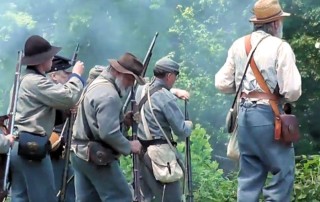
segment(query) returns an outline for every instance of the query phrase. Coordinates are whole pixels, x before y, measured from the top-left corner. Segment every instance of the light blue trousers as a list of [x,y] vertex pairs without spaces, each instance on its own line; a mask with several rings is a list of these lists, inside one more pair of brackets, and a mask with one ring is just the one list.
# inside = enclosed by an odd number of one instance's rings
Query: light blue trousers
[[[240,154],[240,171],[238,177],[238,202],[257,202],[262,191],[265,201],[282,202],[289,202],[293,188],[294,180],[294,169],[295,165],[294,156],[294,149],[292,145],[285,145],[274,140],[274,115],[270,106],[266,105],[258,105],[252,102],[246,101],[240,105],[238,120],[238,138]],[[270,181],[267,179],[268,172],[272,176]]]
[[49,154],[41,161],[31,161],[20,157],[17,153],[18,146],[18,142],[15,142],[11,153],[11,157],[10,166],[12,179],[11,200],[13,202],[56,202],[57,200],[56,196],[53,172],[51,160]]
[[109,166],[98,166],[90,162],[85,161],[78,157],[72,152],[71,155],[71,162],[74,169],[75,179],[76,201],[79,202],[100,202],[98,201],[107,202],[132,202],[132,195],[126,180],[119,166],[119,162],[117,161],[112,162]]

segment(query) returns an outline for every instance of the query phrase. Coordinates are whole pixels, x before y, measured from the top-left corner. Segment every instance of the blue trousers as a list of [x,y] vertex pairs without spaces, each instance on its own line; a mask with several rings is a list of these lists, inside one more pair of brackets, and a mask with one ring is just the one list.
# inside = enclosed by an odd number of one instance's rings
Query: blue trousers
[[[240,154],[240,171],[238,177],[238,202],[258,202],[261,191],[266,201],[285,202],[289,202],[293,188],[294,180],[294,169],[295,165],[294,156],[294,149],[292,145],[286,145],[274,140],[274,113],[269,105],[258,105],[248,101],[246,101],[240,105],[238,120],[238,138]],[[271,174],[271,178],[265,187],[268,174]]]
[[10,164],[11,174],[12,178],[11,201],[16,202],[43,202],[41,201],[50,202],[56,202],[57,200],[55,190],[53,171],[50,156],[48,155],[41,161],[32,161],[25,159],[21,157],[17,154],[18,146],[18,142],[15,142],[10,156],[11,158]]
[[[56,193],[60,190],[62,185],[62,181],[65,163],[64,159],[60,159],[62,158],[58,159],[51,159],[52,163],[55,181]],[[67,202],[74,202],[75,200],[75,194],[74,179],[68,183],[66,191],[65,200]],[[68,175],[67,179],[69,179],[73,174],[73,169],[70,164],[68,168]]]
[[132,195],[126,180],[119,166],[119,162],[117,161],[112,162],[109,166],[98,166],[90,162],[85,161],[77,156],[72,152],[71,155],[71,162],[74,169],[75,180],[76,200],[78,202],[92,202],[90,201],[99,202],[99,201],[106,202],[132,202]]

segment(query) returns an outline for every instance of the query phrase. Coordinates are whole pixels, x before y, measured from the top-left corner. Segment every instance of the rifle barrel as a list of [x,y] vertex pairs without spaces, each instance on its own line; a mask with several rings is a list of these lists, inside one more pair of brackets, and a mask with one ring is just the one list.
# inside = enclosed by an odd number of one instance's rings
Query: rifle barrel
[[[14,130],[14,126],[16,109],[18,93],[20,84],[21,66],[21,62],[23,55],[23,51],[18,51],[18,61],[16,66],[14,83],[12,95],[11,99],[11,103],[9,115],[8,128],[8,134],[13,134]],[[9,173],[10,159],[11,147],[9,147],[9,150],[7,154],[5,171],[4,175],[3,184],[3,191],[7,192],[9,187],[8,184],[8,177]]]
[[79,43],[77,43],[77,45],[73,54],[72,58],[70,62],[71,65],[74,66],[76,62],[79,51]]
[[[140,175],[138,165],[138,158],[139,158],[138,154],[133,154],[133,164],[134,182],[134,202],[141,202],[140,185]],[[138,108],[137,104],[135,100],[135,95],[133,87],[132,88],[131,101],[131,105],[133,113],[134,114],[138,112]],[[138,128],[138,124],[134,121],[132,123],[132,139],[134,140],[138,140],[137,133]]]
[[[146,55],[143,62],[143,66],[144,68],[141,75],[143,77],[145,76],[147,69],[148,66],[152,55],[152,51],[154,47],[156,40],[159,34],[160,33],[156,32],[149,47]],[[133,91],[130,91],[123,106],[122,111],[124,113],[126,112],[129,105],[130,100],[132,92]],[[137,89],[138,83],[135,81],[133,89]]]
[[[186,154],[186,162],[187,180],[186,178],[187,184],[187,198],[186,196],[187,202],[193,202],[193,196],[192,179],[192,173],[191,156],[191,148],[190,137],[187,137],[186,140],[186,144],[185,148]],[[189,115],[187,109],[188,102],[189,101],[185,100],[185,120],[189,120]]]

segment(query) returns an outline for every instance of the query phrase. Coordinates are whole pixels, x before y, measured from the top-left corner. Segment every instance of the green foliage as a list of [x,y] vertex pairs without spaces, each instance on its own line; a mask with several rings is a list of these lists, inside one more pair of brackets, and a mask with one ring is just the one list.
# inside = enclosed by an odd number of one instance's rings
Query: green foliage
[[306,201],[319,202],[320,200],[320,157],[319,155],[315,155],[311,157],[308,157],[304,155],[299,157],[299,162],[296,163],[296,174],[295,178],[294,195],[294,201]]
[[286,11],[295,14],[284,21],[284,37],[291,44],[296,56],[297,62],[297,66],[302,76],[302,95],[295,105],[294,112],[299,118],[301,125],[300,129],[303,135],[303,139],[296,146],[296,150],[297,154],[314,154],[320,148],[319,144],[320,136],[320,128],[318,121],[320,117],[318,112],[320,108],[319,106],[320,88],[320,65],[319,50],[315,48],[315,44],[319,39],[320,34],[319,13],[320,6],[319,1],[305,0],[285,0],[284,2]]
[[[195,201],[203,201],[222,202],[229,201],[231,202],[236,201],[237,188],[236,173],[232,172],[226,177],[221,168],[220,170],[217,162],[212,160],[211,155],[213,149],[209,142],[210,137],[207,133],[205,129],[198,124],[197,123],[190,137],[191,143],[192,166],[193,180],[193,185]],[[318,202],[320,197],[320,155],[315,155],[311,157],[307,156],[301,156],[297,157],[296,169],[293,199],[292,201],[299,202],[303,202],[307,201]],[[121,157],[121,167],[129,183],[132,179],[132,159],[129,157]],[[183,141],[176,146],[181,153],[185,153],[185,145]]]
[[[219,164],[211,159],[212,149],[210,143],[209,144],[210,135],[207,134],[205,129],[201,128],[199,124],[197,124],[194,129],[190,138],[191,144],[192,167],[193,171],[194,189],[195,201],[234,201],[236,200],[236,185],[234,180],[224,177],[222,169],[219,169]],[[185,151],[185,144],[181,143],[178,147],[178,150]]]

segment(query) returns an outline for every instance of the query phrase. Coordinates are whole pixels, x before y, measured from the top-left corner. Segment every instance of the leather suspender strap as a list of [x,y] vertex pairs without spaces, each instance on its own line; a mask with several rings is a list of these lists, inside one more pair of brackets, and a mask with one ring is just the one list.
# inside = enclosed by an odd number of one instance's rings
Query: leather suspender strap
[[[255,62],[253,57],[252,56],[250,63],[251,68],[256,79],[259,85],[265,93],[270,94],[272,94],[264,79]],[[272,109],[275,115],[275,140],[280,140],[281,128],[280,112],[279,110],[277,101],[269,99],[269,102]],[[245,43],[246,53],[249,54],[251,47],[251,35],[247,35],[245,38]]]
[[[142,107],[146,102],[148,100],[148,96],[146,92],[143,97],[141,99],[138,105],[138,111],[141,111]],[[162,89],[164,87],[158,86],[154,87],[150,90],[150,96],[154,94],[156,92]]]

